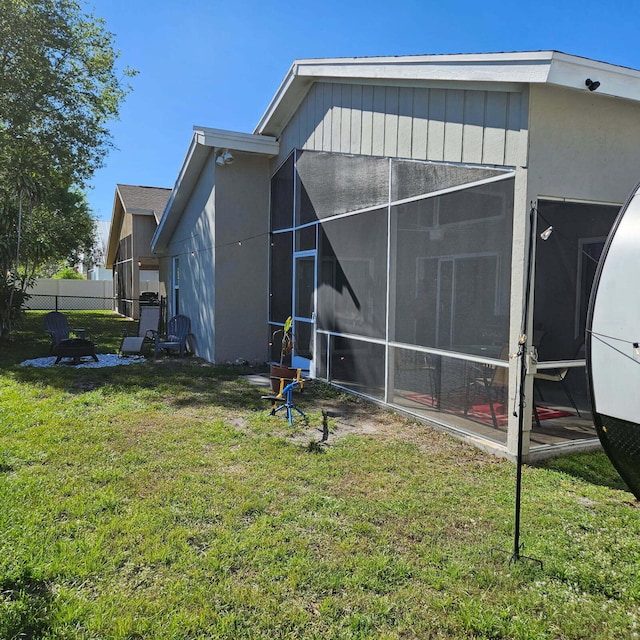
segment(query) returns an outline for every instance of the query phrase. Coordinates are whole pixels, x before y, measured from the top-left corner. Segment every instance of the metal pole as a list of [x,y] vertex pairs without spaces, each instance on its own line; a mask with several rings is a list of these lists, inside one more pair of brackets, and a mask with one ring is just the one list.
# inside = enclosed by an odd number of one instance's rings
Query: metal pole
[[520,525],[521,503],[522,479],[522,462],[523,418],[525,402],[524,391],[525,389],[524,380],[526,373],[526,334],[522,333],[519,343],[518,355],[520,362],[520,378],[518,420],[517,453],[516,486],[513,553],[510,562],[516,561],[520,559]]
[[[528,339],[527,335],[533,265],[535,220],[536,210],[532,202],[530,213],[527,264],[524,304],[518,353],[520,366],[518,418],[516,487],[514,529],[514,538],[513,553],[509,562],[514,562],[521,559],[520,526],[522,485],[523,443],[523,425],[525,406],[525,381],[527,369],[528,346]],[[539,560],[532,559],[541,564]]]

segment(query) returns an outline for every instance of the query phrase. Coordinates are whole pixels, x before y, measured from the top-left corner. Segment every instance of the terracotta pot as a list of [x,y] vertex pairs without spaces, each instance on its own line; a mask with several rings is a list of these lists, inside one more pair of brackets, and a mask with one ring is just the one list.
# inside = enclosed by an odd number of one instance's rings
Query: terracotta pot
[[285,385],[297,378],[297,369],[287,366],[271,365],[270,370],[271,385],[273,393],[278,393],[280,390],[280,379],[285,379]]

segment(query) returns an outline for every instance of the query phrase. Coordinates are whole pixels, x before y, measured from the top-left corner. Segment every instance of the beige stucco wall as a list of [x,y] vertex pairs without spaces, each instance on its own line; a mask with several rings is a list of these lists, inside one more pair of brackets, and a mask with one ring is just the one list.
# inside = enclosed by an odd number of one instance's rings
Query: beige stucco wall
[[588,201],[622,204],[640,178],[640,104],[620,99],[610,98],[597,92],[577,91],[544,85],[532,87],[530,95],[530,119],[528,189],[530,199],[546,196]]
[[267,361],[268,349],[267,313],[268,303],[269,201],[270,185],[268,159],[262,156],[233,152],[235,160],[232,165],[218,168],[216,174],[216,233],[215,300],[216,333],[215,362],[233,362],[237,359],[262,362]]

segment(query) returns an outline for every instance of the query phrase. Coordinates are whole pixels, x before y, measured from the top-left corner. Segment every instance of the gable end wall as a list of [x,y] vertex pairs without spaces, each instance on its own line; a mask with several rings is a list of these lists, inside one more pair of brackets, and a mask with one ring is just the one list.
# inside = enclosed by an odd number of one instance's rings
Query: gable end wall
[[524,87],[521,91],[508,91],[449,88],[406,87],[318,82],[313,85],[280,137],[280,154],[271,167],[278,166],[294,148],[352,154],[397,157],[411,159],[505,166],[526,165],[528,96]]

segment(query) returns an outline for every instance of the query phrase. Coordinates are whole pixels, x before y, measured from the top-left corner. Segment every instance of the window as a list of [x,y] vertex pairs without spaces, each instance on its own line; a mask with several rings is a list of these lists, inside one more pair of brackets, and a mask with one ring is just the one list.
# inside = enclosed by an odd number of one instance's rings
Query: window
[[180,276],[179,265],[179,257],[174,257],[172,261],[172,306],[174,315],[178,315],[180,311],[179,302],[179,280]]

